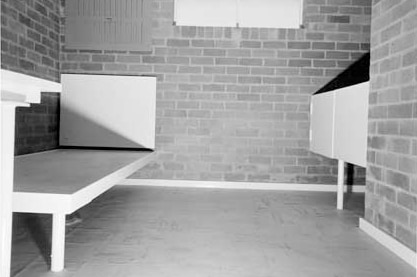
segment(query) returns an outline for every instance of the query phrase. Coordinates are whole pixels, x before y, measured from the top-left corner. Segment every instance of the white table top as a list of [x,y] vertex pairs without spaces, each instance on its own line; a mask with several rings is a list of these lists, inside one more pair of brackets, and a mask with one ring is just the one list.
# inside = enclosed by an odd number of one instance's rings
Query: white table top
[[62,194],[72,194],[86,187],[103,179],[114,172],[142,159],[145,159],[154,153],[147,151],[110,150],[70,149],[59,149],[51,151],[15,157],[14,192]]

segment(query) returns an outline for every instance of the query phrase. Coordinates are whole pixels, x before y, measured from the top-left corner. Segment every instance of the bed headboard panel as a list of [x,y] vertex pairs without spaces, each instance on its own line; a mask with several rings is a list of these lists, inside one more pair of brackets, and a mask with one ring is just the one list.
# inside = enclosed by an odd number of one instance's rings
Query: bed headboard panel
[[153,149],[155,145],[155,117],[156,95],[156,77],[132,76],[100,75],[70,74],[62,74],[61,79],[63,87],[61,98],[60,131],[60,146],[134,148],[146,148]]

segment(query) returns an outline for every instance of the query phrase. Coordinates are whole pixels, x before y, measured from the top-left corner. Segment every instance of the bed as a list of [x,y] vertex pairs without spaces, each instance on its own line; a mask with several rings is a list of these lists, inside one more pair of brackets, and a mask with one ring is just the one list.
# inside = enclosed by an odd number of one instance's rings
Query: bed
[[82,207],[145,165],[152,159],[154,152],[146,150],[113,150],[91,149],[59,149],[50,151],[15,157],[13,204],[13,212],[53,214],[51,264],[51,270],[55,272],[60,271],[64,268],[65,236],[65,217]]
[[155,145],[155,130],[156,78],[147,76],[88,75],[84,74],[63,74],[61,78],[62,86],[60,109],[60,147],[55,150],[14,157],[14,184],[12,196],[12,212],[52,214],[52,235],[51,270],[55,272],[63,270],[64,266],[66,216],[86,205],[113,186],[144,166],[153,158]]

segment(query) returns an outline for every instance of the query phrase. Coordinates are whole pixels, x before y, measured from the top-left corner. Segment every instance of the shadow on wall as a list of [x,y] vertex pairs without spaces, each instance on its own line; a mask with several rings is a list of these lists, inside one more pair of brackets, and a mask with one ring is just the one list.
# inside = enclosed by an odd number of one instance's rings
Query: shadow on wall
[[[116,131],[112,130],[108,127],[82,115],[76,111],[67,108],[67,107],[61,106],[61,123],[64,121],[66,125],[65,127],[60,126],[60,146],[98,147],[131,148],[146,148],[145,146]],[[135,124],[136,120],[132,119],[132,124]]]
[[345,87],[369,81],[370,77],[369,78],[370,60],[370,52],[365,54],[358,60],[351,65],[345,70],[316,92],[314,94],[324,93],[325,92]]

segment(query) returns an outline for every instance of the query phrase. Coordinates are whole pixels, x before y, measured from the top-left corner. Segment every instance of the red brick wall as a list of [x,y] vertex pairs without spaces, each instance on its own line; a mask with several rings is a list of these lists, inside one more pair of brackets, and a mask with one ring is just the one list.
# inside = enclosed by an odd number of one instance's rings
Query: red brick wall
[[366,219],[380,229],[389,234],[410,248],[416,251],[417,181],[417,36],[417,0],[383,0],[373,2],[372,21],[371,52],[371,68],[370,72],[371,86],[369,120],[369,136],[366,205]]
[[243,181],[310,183],[336,183],[336,168],[334,162],[309,152],[309,115],[310,95],[342,71],[365,52],[369,51],[370,10],[371,0],[305,0],[305,29],[292,30],[284,29],[185,27],[173,26],[173,0],[153,0],[153,48],[149,53],[118,51],[85,51],[74,49],[67,49],[63,43],[61,66],[62,72],[75,73],[154,75],[158,76],[156,138],[159,155],[157,161],[138,173],[133,177],[150,178]]
[[[51,0],[34,0],[30,1],[22,0],[2,0],[1,5],[1,68],[59,82],[59,44],[60,6],[59,2]],[[16,137],[15,154],[24,154],[56,148],[58,144],[58,121],[59,95],[52,93],[42,93],[42,103],[28,108],[18,108],[16,112]]]

